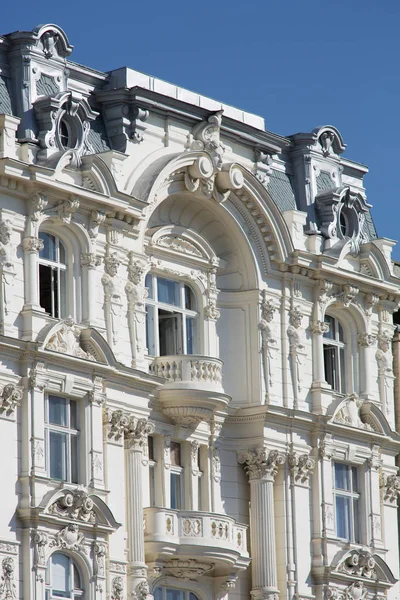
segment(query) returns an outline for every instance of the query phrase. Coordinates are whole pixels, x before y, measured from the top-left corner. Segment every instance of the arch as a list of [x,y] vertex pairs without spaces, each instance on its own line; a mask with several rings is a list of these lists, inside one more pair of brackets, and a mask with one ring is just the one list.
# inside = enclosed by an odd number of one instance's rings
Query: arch
[[[69,42],[67,35],[62,28],[54,24],[45,24],[43,25],[39,25],[33,29],[34,36],[38,41],[42,40],[46,56],[50,58],[53,52],[53,46],[57,49],[59,55],[65,58],[72,53],[73,47]],[[43,42],[43,37],[51,38],[54,43],[53,45],[47,44]]]
[[[293,250],[293,246],[287,226],[280,212],[270,197],[267,191],[249,170],[237,163],[225,166],[239,171],[243,180],[243,185],[234,186],[228,198],[222,193],[222,210],[227,213],[236,223],[240,227],[242,236],[247,237],[244,231],[250,229],[252,236],[252,253],[258,255],[258,262],[262,265],[261,270],[267,273],[270,268],[270,262],[283,262]],[[216,200],[210,201],[201,190],[201,186],[197,186],[193,191],[189,191],[184,182],[186,170],[200,164],[201,159],[210,161],[209,156],[205,151],[200,152],[187,152],[171,156],[159,158],[159,169],[156,174],[153,168],[150,174],[151,183],[143,191],[140,197],[151,205],[146,212],[146,218],[143,223],[141,235],[143,236],[153,213],[160,204],[173,195],[183,194],[190,199],[196,199],[206,205],[207,201],[217,205]],[[207,172],[202,180],[207,184],[214,185],[213,180],[214,176]],[[144,178],[145,172],[140,177]],[[247,240],[249,247],[251,242]]]
[[[59,237],[67,248],[71,252],[78,256],[82,253],[89,252],[91,245],[91,240],[84,224],[71,215],[70,218],[63,220],[59,213],[61,213],[63,202],[46,213],[42,214],[38,222],[38,232],[45,231]],[[68,235],[65,234],[68,230]]]
[[364,312],[360,307],[353,303],[349,303],[348,305],[344,304],[342,298],[333,296],[334,297],[330,297],[325,307],[324,316],[329,314],[338,319],[341,324],[345,326],[346,337],[350,340],[351,335],[357,332],[365,332],[367,328],[368,322]]
[[188,255],[191,261],[208,263],[211,265],[217,265],[219,261],[212,247],[206,239],[195,231],[185,227],[171,224],[148,230],[149,242],[149,248],[169,254],[175,258],[182,257],[182,253]]
[[101,155],[95,154],[82,156],[82,161],[81,172],[83,176],[89,177],[96,191],[106,196],[110,196],[119,195],[116,185],[114,177],[109,167]]
[[80,549],[73,549],[65,547],[59,547],[55,546],[50,548],[46,555],[46,571],[49,566],[51,558],[54,554],[62,554],[70,558],[73,562],[77,564],[79,573],[84,584],[83,588],[86,599],[90,596],[91,580],[94,574],[90,558],[86,552]]
[[377,405],[372,402],[368,401],[362,404],[360,411],[360,415],[363,421],[368,424],[376,431],[383,434],[388,436],[392,436],[393,432],[391,427],[388,421],[383,413]]

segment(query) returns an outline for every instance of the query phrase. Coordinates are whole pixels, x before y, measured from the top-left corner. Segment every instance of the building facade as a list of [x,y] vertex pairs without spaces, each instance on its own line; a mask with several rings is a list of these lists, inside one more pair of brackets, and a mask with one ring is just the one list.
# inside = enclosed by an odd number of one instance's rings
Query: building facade
[[0,446],[1,450],[0,599],[165,600],[326,600],[397,600],[399,569],[397,502],[400,486],[395,459],[400,451],[392,353],[393,316],[400,299],[399,277],[391,258],[392,240],[377,238],[363,184],[366,167],[344,157],[345,144],[339,131],[330,125],[286,138],[267,131],[263,119],[124,67],[106,74],[71,62],[72,45],[58,25],[45,25],[28,32],[19,31],[0,37]]

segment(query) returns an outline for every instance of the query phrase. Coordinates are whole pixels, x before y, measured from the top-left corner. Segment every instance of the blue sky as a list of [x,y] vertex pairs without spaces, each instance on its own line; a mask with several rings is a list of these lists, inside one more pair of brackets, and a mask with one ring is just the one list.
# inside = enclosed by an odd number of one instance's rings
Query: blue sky
[[[371,167],[365,182],[379,236],[399,240],[400,201],[398,188],[400,124],[399,120],[400,100],[399,54],[400,0],[260,0],[241,2],[234,0],[154,0],[148,3],[129,0],[90,3],[82,1],[55,2],[23,0],[13,2],[6,0],[0,19],[0,33],[7,33],[20,29],[30,30],[39,23],[55,22],[62,27],[75,47],[71,60],[105,71],[122,66],[128,66],[263,116],[268,129],[283,135],[310,130],[319,125],[332,124],[339,129],[347,145],[346,156]],[[394,250],[394,257],[400,260],[400,246]]]

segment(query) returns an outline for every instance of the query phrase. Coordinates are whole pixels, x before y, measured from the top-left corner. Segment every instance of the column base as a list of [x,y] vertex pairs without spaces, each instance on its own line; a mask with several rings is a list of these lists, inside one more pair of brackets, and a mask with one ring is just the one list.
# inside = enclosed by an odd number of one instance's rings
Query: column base
[[264,588],[256,588],[252,590],[251,591],[251,596],[252,600],[279,600],[279,591],[275,588],[271,588],[268,587]]

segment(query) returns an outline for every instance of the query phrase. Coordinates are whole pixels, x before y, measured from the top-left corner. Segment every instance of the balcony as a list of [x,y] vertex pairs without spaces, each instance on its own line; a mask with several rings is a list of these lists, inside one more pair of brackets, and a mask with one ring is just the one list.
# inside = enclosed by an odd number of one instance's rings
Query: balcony
[[202,421],[209,421],[216,411],[224,410],[228,405],[230,397],[224,393],[222,385],[222,368],[223,364],[221,360],[200,355],[172,355],[155,358],[150,365],[150,373],[165,379],[165,385],[156,393],[163,411],[174,423],[189,426],[195,426]]
[[158,564],[162,563],[164,569],[173,572],[179,563],[196,559],[205,565],[205,571],[209,575],[212,571],[218,576],[228,574],[233,570],[246,568],[250,561],[247,549],[247,526],[236,522],[233,518],[226,516],[194,511],[174,510],[159,508],[146,508],[144,512],[145,526],[145,545],[146,563]]

